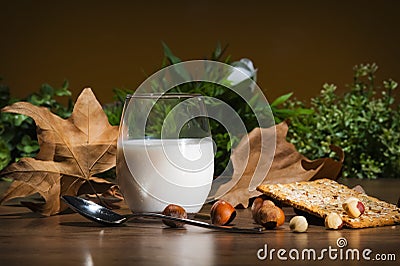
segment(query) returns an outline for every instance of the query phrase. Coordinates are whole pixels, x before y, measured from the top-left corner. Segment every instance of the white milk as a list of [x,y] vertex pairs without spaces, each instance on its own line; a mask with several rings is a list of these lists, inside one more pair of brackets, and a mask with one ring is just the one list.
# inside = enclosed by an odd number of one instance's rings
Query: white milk
[[213,159],[213,147],[211,138],[204,138],[202,139],[167,139],[163,140],[155,139],[119,141],[117,153],[117,171],[118,183],[128,205],[132,211],[137,212],[147,211],[154,212],[160,212],[170,203],[177,204],[185,208],[188,213],[198,212],[207,198],[212,185],[214,164]]

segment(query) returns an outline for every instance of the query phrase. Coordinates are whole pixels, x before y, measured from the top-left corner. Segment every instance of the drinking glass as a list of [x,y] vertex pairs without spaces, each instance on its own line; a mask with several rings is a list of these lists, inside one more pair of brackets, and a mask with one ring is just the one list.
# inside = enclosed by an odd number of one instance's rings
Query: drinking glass
[[128,95],[125,102],[120,125],[117,147],[117,181],[127,204],[133,212],[161,212],[169,204],[176,204],[185,208],[188,213],[198,212],[206,200],[211,188],[213,179],[214,161],[213,143],[211,135],[203,96],[195,94],[164,94],[148,93]]

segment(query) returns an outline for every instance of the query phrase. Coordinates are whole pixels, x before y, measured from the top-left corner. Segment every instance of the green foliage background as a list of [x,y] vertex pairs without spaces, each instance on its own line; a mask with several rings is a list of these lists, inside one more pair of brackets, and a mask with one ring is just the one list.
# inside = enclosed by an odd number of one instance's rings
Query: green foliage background
[[334,84],[324,84],[319,96],[311,99],[310,104],[293,100],[286,101],[285,106],[289,109],[308,106],[313,110],[312,115],[292,117],[288,137],[300,152],[313,159],[326,156],[331,156],[329,147],[332,143],[344,149],[345,159],[343,171],[343,176],[347,177],[368,178],[372,179],[380,177],[400,177],[400,104],[396,105],[395,95],[399,95],[396,91],[398,84],[390,79],[380,84],[376,84],[375,74],[378,68],[376,63],[354,66],[354,74],[353,83],[349,85],[349,90],[343,95],[338,95]]
[[[299,151],[311,159],[329,156],[334,156],[329,149],[330,144],[334,144],[342,148],[345,153],[343,176],[361,178],[400,177],[400,104],[396,105],[395,93],[397,88],[397,83],[392,80],[385,81],[380,85],[375,84],[375,74],[378,68],[375,64],[354,66],[354,81],[349,86],[348,92],[343,95],[336,94],[336,86],[332,84],[325,84],[322,89],[320,95],[307,102],[302,102],[291,98],[293,93],[283,95],[274,100],[270,105],[276,123],[286,120],[290,121],[288,140],[294,144]],[[0,117],[0,170],[22,157],[32,157],[36,155],[40,148],[37,141],[34,121],[30,118],[22,115],[1,112]],[[69,117],[73,108],[73,104],[66,80],[60,88],[54,88],[47,84],[43,84],[38,91],[23,99],[16,99],[11,97],[9,88],[0,82],[0,108],[18,101],[28,101],[35,105],[47,107],[54,113],[64,118]],[[220,99],[234,107],[249,131],[258,125],[254,115],[248,105],[236,94],[230,90],[220,85],[204,82],[182,84],[174,91],[198,93]],[[215,175],[219,174],[226,168],[232,147],[238,143],[239,139],[231,138],[222,125],[215,121],[211,121],[210,125],[213,138],[217,146],[217,150],[215,158]],[[130,90],[118,88],[114,90],[114,102],[103,105],[111,125],[119,125],[123,104],[128,93],[134,93]],[[224,56],[227,47],[216,46],[209,59],[231,64],[230,56]],[[177,63],[182,61],[174,55],[167,45],[163,44],[164,54],[163,66]],[[60,104],[60,98],[67,98],[67,106]]]

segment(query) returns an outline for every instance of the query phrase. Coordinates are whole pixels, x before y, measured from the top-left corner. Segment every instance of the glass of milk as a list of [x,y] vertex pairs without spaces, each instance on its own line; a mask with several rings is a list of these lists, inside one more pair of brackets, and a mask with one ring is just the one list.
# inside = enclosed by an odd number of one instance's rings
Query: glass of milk
[[198,212],[206,200],[211,188],[213,179],[214,161],[213,145],[203,96],[193,94],[164,94],[150,93],[128,95],[126,99],[121,120],[117,148],[117,180],[126,202],[133,212],[161,212],[169,204],[176,204],[185,208],[188,213]]

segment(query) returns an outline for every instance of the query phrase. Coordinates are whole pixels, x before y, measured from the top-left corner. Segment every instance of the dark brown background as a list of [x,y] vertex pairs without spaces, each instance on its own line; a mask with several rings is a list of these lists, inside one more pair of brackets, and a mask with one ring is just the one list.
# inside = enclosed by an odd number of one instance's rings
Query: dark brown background
[[149,75],[160,68],[163,55],[161,41],[165,41],[177,55],[184,59],[201,59],[210,54],[218,41],[229,46],[228,52],[235,60],[245,57],[251,58],[258,69],[258,82],[269,100],[292,90],[298,98],[305,99],[318,94],[323,83],[332,82],[337,83],[342,93],[352,78],[352,67],[358,63],[376,62],[380,67],[378,74],[379,79],[391,78],[400,81],[399,21],[400,1],[395,0],[373,1],[226,1],[158,1],[154,0],[138,1],[58,1],[0,0],[0,75],[11,88],[14,96],[22,97],[38,89],[42,83],[48,83],[56,87],[61,85],[64,79],[68,79],[75,98],[84,86],[91,86],[102,103],[112,101],[112,88],[119,87],[134,89]]

